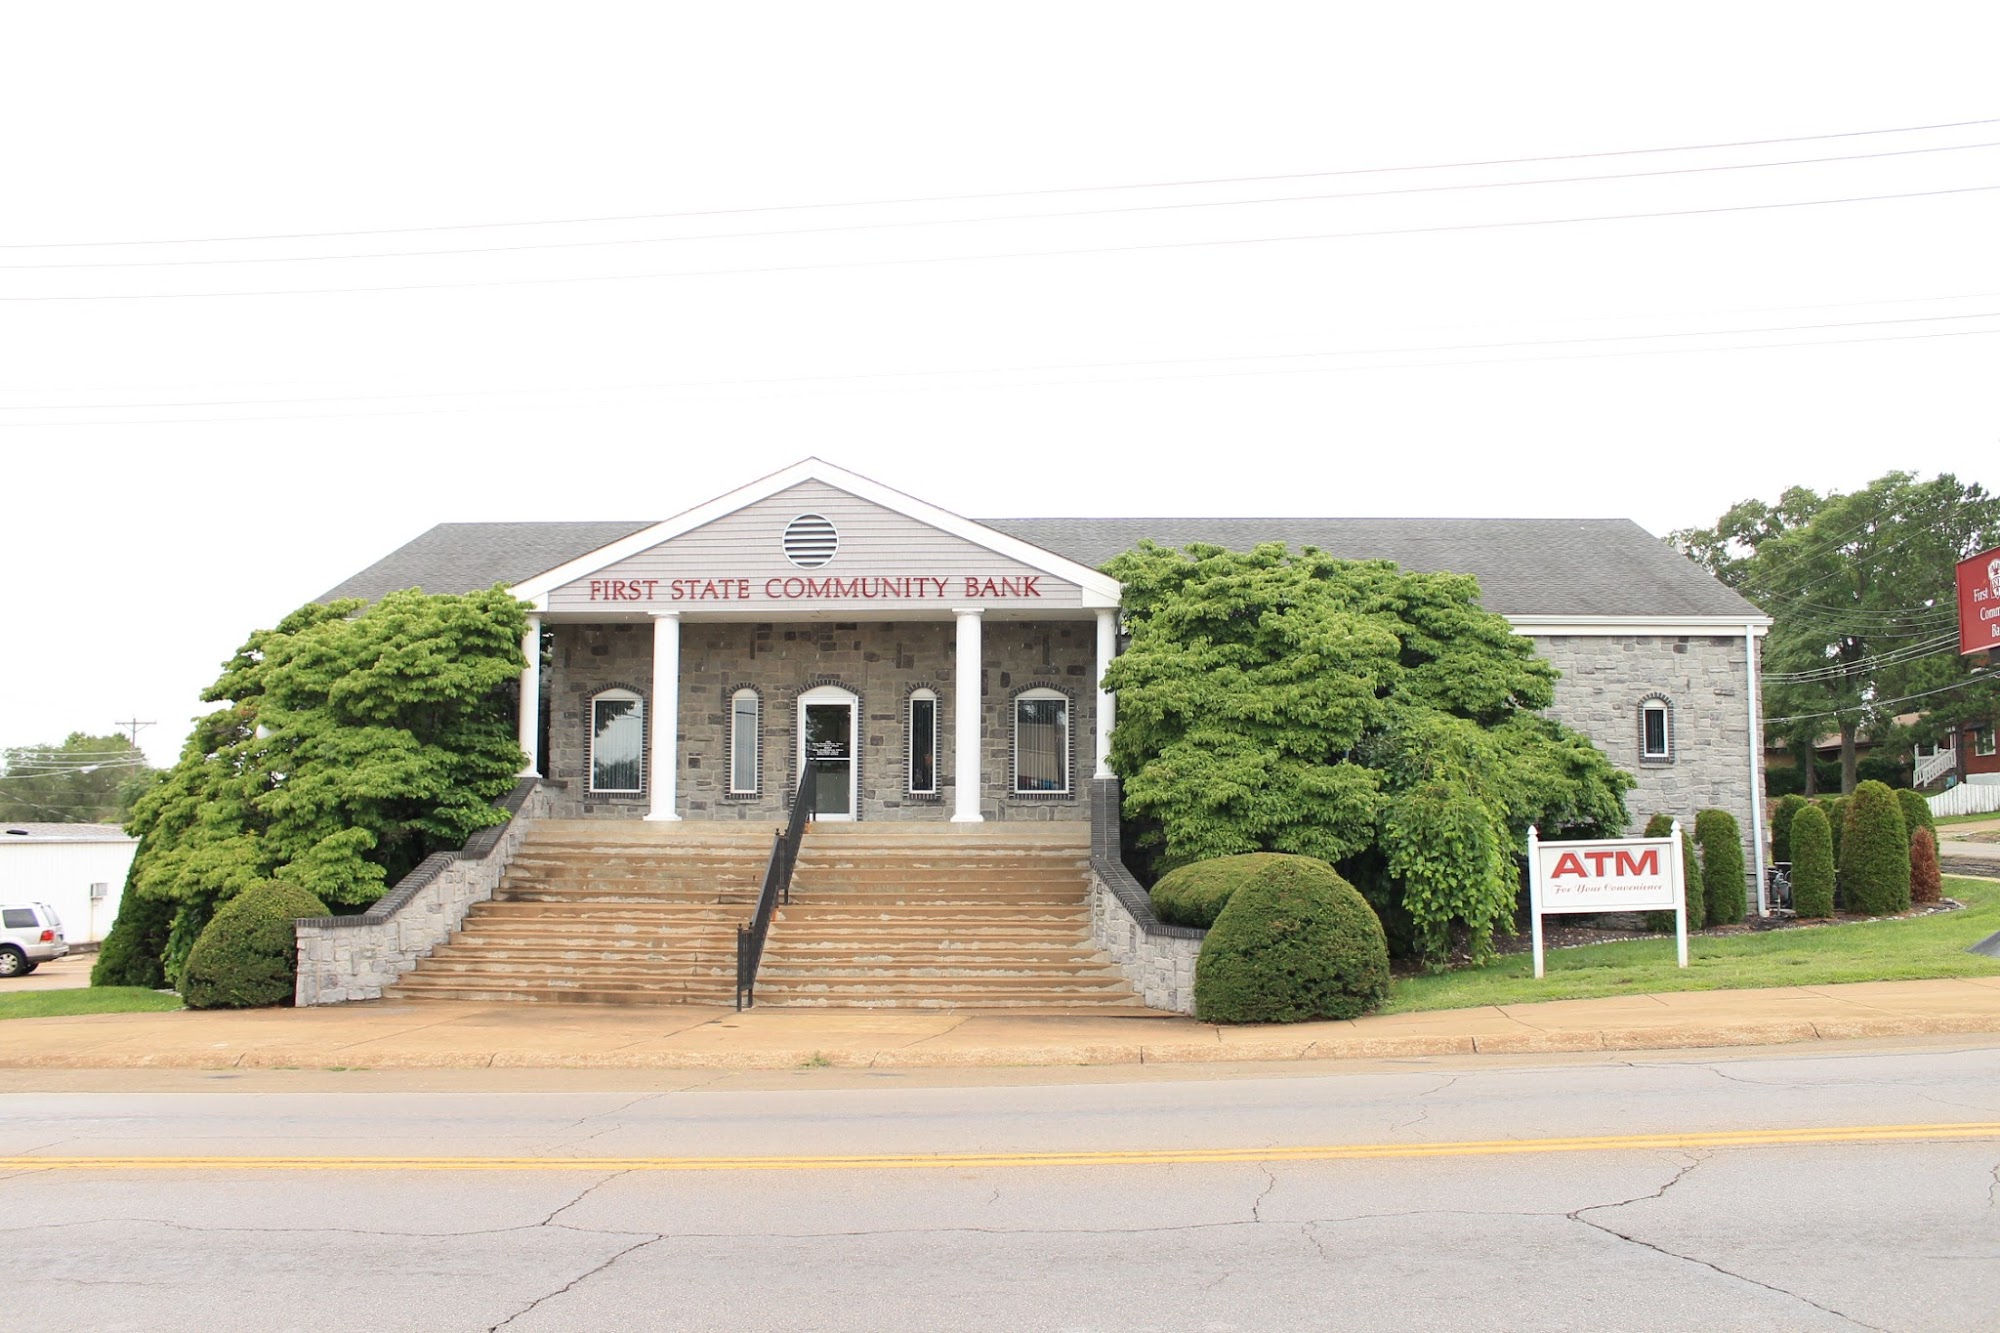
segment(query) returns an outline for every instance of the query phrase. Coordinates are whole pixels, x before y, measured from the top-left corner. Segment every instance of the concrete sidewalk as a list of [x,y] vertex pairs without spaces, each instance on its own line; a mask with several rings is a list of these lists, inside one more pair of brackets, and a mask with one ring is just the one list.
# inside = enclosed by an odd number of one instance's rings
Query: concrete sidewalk
[[1219,1027],[1183,1018],[1075,1018],[947,1013],[757,1009],[745,1013],[693,1007],[640,1008],[453,1002],[378,1002],[326,1008],[110,1015],[11,1020],[0,1025],[0,1069],[249,1068],[353,1069],[540,1068],[660,1069],[923,1068],[1312,1060],[1717,1047],[1856,1038],[2000,1032],[2000,976],[1757,990],[1649,994],[1277,1026]]

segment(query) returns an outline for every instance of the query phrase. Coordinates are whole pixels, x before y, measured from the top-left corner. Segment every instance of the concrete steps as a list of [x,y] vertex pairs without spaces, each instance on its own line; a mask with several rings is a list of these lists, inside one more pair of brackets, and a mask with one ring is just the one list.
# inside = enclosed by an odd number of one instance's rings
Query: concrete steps
[[1113,963],[1090,942],[1088,828],[1054,825],[930,829],[928,839],[901,827],[816,827],[807,837],[795,874],[791,901],[775,918],[756,987],[757,1004],[791,1007],[999,1010],[1042,1013],[1150,1014]]
[[772,830],[757,825],[614,825],[585,821],[540,821],[530,827],[493,900],[473,906],[458,932],[386,993],[391,997],[605,1004],[696,1004],[722,1006],[734,1004],[736,927],[751,918],[769,854]]
[[[1109,959],[1090,942],[1088,828],[1054,822],[1030,825],[814,824],[806,833],[789,906],[781,909],[769,935],[755,995],[759,1005],[866,1009],[991,1010],[1044,1014],[1151,1015]],[[531,827],[493,900],[474,907],[457,933],[387,993],[396,997],[593,1004],[734,1004],[736,926],[752,918],[773,832],[762,826],[541,821]]]

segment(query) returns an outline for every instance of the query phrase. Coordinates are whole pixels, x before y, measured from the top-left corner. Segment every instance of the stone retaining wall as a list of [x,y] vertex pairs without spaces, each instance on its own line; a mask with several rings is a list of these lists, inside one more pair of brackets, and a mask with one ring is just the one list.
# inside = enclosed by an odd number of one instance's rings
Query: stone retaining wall
[[1107,952],[1149,1007],[1189,1014],[1194,1012],[1193,984],[1195,963],[1207,931],[1162,923],[1153,914],[1148,895],[1122,863],[1120,847],[1120,789],[1117,779],[1098,779],[1092,781],[1092,872],[1090,897],[1094,943]]
[[458,928],[471,905],[491,897],[531,821],[547,815],[550,795],[536,778],[524,778],[500,805],[510,816],[508,822],[476,832],[461,851],[433,853],[366,912],[350,916],[299,919],[296,924],[298,959],[295,1004],[302,1006],[375,999]]

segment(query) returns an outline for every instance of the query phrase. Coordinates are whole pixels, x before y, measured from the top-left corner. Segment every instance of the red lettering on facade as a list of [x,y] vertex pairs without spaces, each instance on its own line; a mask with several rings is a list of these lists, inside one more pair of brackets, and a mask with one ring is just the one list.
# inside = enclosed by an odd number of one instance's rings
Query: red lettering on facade
[[1587,873],[1578,857],[1575,853],[1565,852],[1560,857],[1550,876],[1551,880],[1568,875],[1580,877],[1587,877]]

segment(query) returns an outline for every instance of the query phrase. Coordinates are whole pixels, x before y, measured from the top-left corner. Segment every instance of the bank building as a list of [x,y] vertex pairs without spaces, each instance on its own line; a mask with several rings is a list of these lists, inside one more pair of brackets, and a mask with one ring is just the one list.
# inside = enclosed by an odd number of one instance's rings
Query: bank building
[[[1200,932],[1158,923],[1118,857],[1117,782],[1106,762],[1117,702],[1098,682],[1118,648],[1120,587],[1100,567],[1141,541],[1247,550],[1264,541],[1478,577],[1484,608],[1504,615],[1561,673],[1551,714],[1582,731],[1638,782],[1627,800],[1635,819],[1718,806],[1735,814],[1762,883],[1757,648],[1769,618],[1630,520],[1069,518],[967,519],[874,480],[812,458],[662,521],[441,524],[326,593],[321,600],[506,586],[532,607],[519,736],[529,760],[508,825],[422,866],[365,915],[301,924],[301,1003],[393,996],[1040,1009],[1103,1012],[1187,1011]],[[796,840],[783,902],[752,921],[781,829]],[[746,996],[735,937],[754,926],[758,955]],[[802,799],[811,824],[791,822]]]

